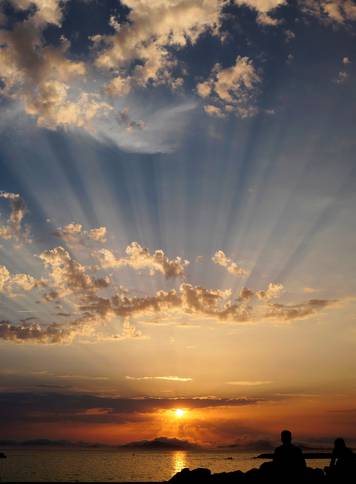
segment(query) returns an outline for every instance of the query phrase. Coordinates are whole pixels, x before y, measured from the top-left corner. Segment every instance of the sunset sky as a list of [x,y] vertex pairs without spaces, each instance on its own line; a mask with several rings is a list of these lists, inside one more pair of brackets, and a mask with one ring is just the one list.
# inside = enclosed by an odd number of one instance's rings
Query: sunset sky
[[0,438],[21,440],[40,437],[118,443],[164,436],[180,438],[206,445],[245,444],[264,439],[275,441],[281,429],[290,427],[299,441],[329,443],[339,435],[356,443],[356,137],[356,4],[349,0],[0,0]]

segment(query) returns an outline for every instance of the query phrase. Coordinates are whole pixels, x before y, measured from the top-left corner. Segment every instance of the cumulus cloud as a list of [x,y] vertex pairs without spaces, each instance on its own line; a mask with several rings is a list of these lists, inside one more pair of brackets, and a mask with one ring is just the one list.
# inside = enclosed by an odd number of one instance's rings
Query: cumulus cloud
[[279,6],[286,4],[286,0],[234,0],[235,5],[243,5],[247,6],[256,11],[257,15],[257,22],[263,25],[267,25],[274,26],[278,24],[278,20],[274,18],[269,14],[274,12]]
[[63,15],[63,7],[66,0],[9,0],[12,5],[16,8],[20,10],[26,10],[30,9],[34,7],[34,12],[31,17],[34,24],[40,26],[47,24],[54,24],[60,27]]
[[161,249],[157,249],[152,255],[147,248],[143,248],[138,242],[133,242],[125,248],[126,256],[122,258],[114,256],[113,252],[108,249],[100,249],[95,253],[99,259],[102,268],[126,267],[130,267],[136,270],[140,270],[147,269],[152,276],[157,272],[164,274],[168,278],[173,278],[183,276],[185,269],[190,262],[179,257],[170,260]]
[[81,264],[77,261],[71,258],[70,253],[60,246],[55,248],[44,251],[38,256],[49,270],[50,279],[48,283],[52,289],[46,296],[49,300],[68,295],[73,293],[84,294],[95,291],[99,289],[109,286],[109,278],[95,278],[87,273],[86,267]]
[[219,251],[216,251],[212,258],[212,261],[216,264],[226,268],[226,269],[229,273],[234,275],[237,276],[244,276],[248,274],[249,273],[230,258],[226,256],[224,252],[221,250],[217,250]]
[[[309,301],[300,305],[292,306],[280,304],[270,304],[269,300],[278,296],[281,290],[279,285],[270,284],[266,290],[253,292],[247,289],[243,291],[244,297],[233,299],[231,290],[209,289],[187,283],[182,283],[179,288],[168,291],[161,290],[150,296],[133,296],[124,292],[109,298],[99,296],[95,294],[88,294],[84,299],[84,304],[79,308],[86,314],[103,318],[118,316],[125,318],[138,318],[142,321],[146,318],[166,318],[173,319],[183,314],[186,318],[204,319],[241,323],[256,322],[265,318],[273,318],[281,320],[294,319],[311,315],[329,305],[329,300],[319,304]],[[292,317],[292,309],[300,309],[299,313]],[[254,297],[254,304],[250,303]]]
[[92,314],[84,313],[74,320],[61,323],[55,322],[48,324],[38,321],[31,321],[35,318],[29,318],[16,323],[8,321],[0,321],[0,339],[17,343],[46,344],[69,344],[79,337],[83,337],[88,341],[94,342],[101,341],[122,341],[130,339],[146,339],[142,332],[132,323],[128,320],[123,320],[120,331],[114,333],[112,327],[110,334],[105,327],[104,321]]
[[[169,48],[184,48],[188,43],[194,44],[205,31],[217,32],[220,21],[220,14],[224,1],[220,0],[124,0],[123,2],[130,10],[127,21],[119,25],[113,17],[110,22],[115,31],[113,35],[98,35],[92,38],[98,49],[96,64],[99,68],[121,72],[110,81],[107,88],[110,93],[120,95],[128,93],[132,85],[145,86],[149,84],[167,84],[174,88],[177,82],[181,83],[181,80],[173,75],[173,71],[176,66],[176,62],[170,53]],[[124,78],[122,72],[127,74]]]
[[[16,342],[27,341],[42,343],[66,343],[71,341],[77,336],[91,336],[96,340],[108,340],[145,339],[145,335],[134,325],[135,320],[142,322],[166,318],[173,323],[178,318],[191,319],[206,319],[224,322],[241,323],[252,323],[268,319],[283,321],[307,318],[337,302],[328,300],[312,300],[290,305],[269,302],[268,296],[257,297],[258,291],[254,292],[246,289],[242,292],[247,296],[234,299],[230,290],[209,289],[184,283],[177,288],[167,291],[161,290],[150,296],[135,296],[126,291],[117,291],[111,296],[99,296],[96,290],[107,285],[108,281],[103,282],[88,276],[80,265],[71,259],[63,249],[50,252],[41,257],[51,266],[53,290],[46,294],[47,302],[69,293],[77,298],[76,308],[79,315],[74,321],[70,321],[70,314],[65,314],[69,321],[58,324],[43,325],[37,322],[23,321],[19,325],[3,321],[0,338]],[[119,317],[122,321],[121,332],[107,333],[105,323]],[[6,286],[9,275],[2,269],[0,283]],[[46,280],[46,287],[50,283]]]
[[356,20],[356,3],[352,0],[299,0],[299,5],[303,11],[318,18],[323,22],[330,23],[330,22],[341,25]]
[[88,314],[97,315],[104,318],[108,316],[116,315],[124,318],[131,317],[148,317],[152,316],[159,317],[163,317],[169,314],[184,314],[191,317],[198,316],[204,316],[222,320],[227,319],[232,319],[239,320],[246,317],[242,314],[240,306],[231,302],[231,290],[208,289],[198,286],[194,286],[187,283],[182,283],[178,289],[173,289],[169,291],[160,290],[151,296],[132,296],[124,293],[115,295],[111,298],[99,297],[94,294],[90,294],[85,298],[86,304],[81,305],[81,310]]
[[14,324],[7,321],[0,321],[0,339],[17,343],[37,343],[50,344],[68,342],[72,339],[72,332],[70,328],[64,325],[60,325],[56,323],[45,325],[37,323],[28,323]]
[[255,295],[254,291],[251,290],[245,287],[243,287],[240,292],[239,300],[242,301],[247,301],[253,298]]
[[[100,99],[97,94],[87,92],[82,89],[75,91],[73,84],[74,80],[83,77],[87,70],[83,62],[71,60],[68,55],[70,44],[63,36],[59,46],[50,45],[45,43],[42,33],[44,18],[51,19],[55,24],[60,21],[60,2],[55,2],[40,0],[33,2],[18,0],[18,5],[24,7],[36,3],[38,7],[35,14],[22,22],[15,23],[11,30],[1,29],[0,34],[0,79],[3,83],[0,93],[15,101],[22,103],[25,112],[36,119],[38,125],[48,128],[64,127],[73,126],[90,129],[91,121],[100,113],[105,113],[112,108]],[[40,13],[42,21],[38,21]]]
[[245,118],[253,116],[257,113],[257,108],[256,104],[259,86],[261,79],[254,66],[252,60],[247,57],[243,57],[237,56],[234,66],[223,68],[220,64],[216,64],[207,80],[202,82],[197,85],[197,94],[206,101],[205,110],[208,114],[221,117],[229,113],[233,113],[240,117]]
[[85,245],[89,241],[93,241],[102,243],[106,242],[107,231],[106,227],[99,227],[87,230],[84,230],[81,224],[72,222],[62,227],[57,228],[54,233],[55,236],[61,239],[70,245]]
[[11,211],[9,217],[4,225],[0,225],[0,238],[7,240],[15,239],[19,240],[21,237],[27,235],[21,233],[23,219],[27,211],[26,205],[24,201],[20,195],[15,193],[0,191],[0,199],[6,200],[10,203]]
[[[296,304],[271,303],[282,294],[283,285],[270,282],[264,290],[253,290],[244,286],[236,296],[231,289],[208,288],[185,282],[170,290],[159,290],[150,294],[138,295],[113,281],[106,271],[113,268],[129,267],[137,271],[148,270],[151,275],[162,274],[168,279],[175,279],[185,275],[185,270],[189,262],[181,257],[171,259],[159,248],[152,253],[135,241],[126,247],[125,257],[118,257],[109,248],[94,249],[85,254],[87,261],[85,265],[74,257],[62,245],[44,251],[36,257],[44,264],[45,274],[37,277],[24,273],[12,274],[6,266],[0,264],[0,292],[4,297],[11,298],[36,289],[40,301],[48,306],[48,315],[61,316],[61,323],[44,324],[32,316],[18,322],[2,321],[0,339],[17,342],[48,343],[70,342],[79,335],[97,340],[111,339],[119,341],[129,339],[143,339],[147,338],[135,324],[140,322],[170,321],[173,325],[183,321],[210,321],[240,323],[252,323],[269,320],[287,321],[309,317],[332,305],[337,301],[313,299]],[[89,242],[104,242],[106,238],[106,227],[101,227],[85,230],[81,224],[73,222],[55,230],[55,234],[70,245],[85,244]],[[22,221],[26,207],[20,195],[8,192],[0,192],[0,197],[11,202],[11,211],[2,234],[18,237],[22,231]],[[218,249],[212,257],[213,262],[223,267],[233,275],[242,276],[248,273],[222,251]]]
[[283,285],[281,284],[269,283],[267,289],[265,290],[257,291],[256,294],[257,298],[263,300],[268,300],[273,299],[279,297],[283,290]]
[[6,267],[0,264],[0,293],[5,293],[9,295],[13,295],[14,291],[21,290],[26,291],[30,291],[42,283],[30,275],[21,273],[12,275]]

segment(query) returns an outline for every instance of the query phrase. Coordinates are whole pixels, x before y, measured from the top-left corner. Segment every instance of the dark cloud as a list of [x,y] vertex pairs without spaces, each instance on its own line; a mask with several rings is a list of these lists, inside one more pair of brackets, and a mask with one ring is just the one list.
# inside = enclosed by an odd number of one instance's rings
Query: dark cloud
[[257,398],[233,398],[229,399],[219,398],[139,398],[125,398],[102,396],[90,394],[53,392],[49,393],[20,393],[1,393],[0,398],[0,425],[10,422],[59,422],[120,423],[147,418],[143,415],[156,411],[180,407],[187,408],[201,408],[243,406],[253,405],[264,400]]
[[269,304],[269,309],[267,310],[266,317],[271,318],[275,318],[279,320],[286,320],[300,319],[308,317],[318,312],[319,312],[327,307],[337,303],[337,301],[333,300],[311,299],[311,300],[297,304],[292,305],[287,305],[274,303]]
[[69,341],[71,337],[71,331],[70,327],[54,323],[46,325],[42,325],[38,323],[31,323],[25,322],[18,324],[14,324],[7,321],[0,321],[0,339],[7,341],[10,341],[18,343],[43,343],[48,344],[61,343],[65,341]]

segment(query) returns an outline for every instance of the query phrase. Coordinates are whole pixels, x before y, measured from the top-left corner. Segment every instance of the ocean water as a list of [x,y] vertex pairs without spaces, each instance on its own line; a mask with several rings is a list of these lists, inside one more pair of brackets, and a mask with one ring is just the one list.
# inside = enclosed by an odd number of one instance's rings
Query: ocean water
[[[238,469],[246,471],[254,467],[259,467],[264,460],[254,458],[257,453],[245,452],[207,451],[202,452],[180,451],[140,451],[109,449],[30,449],[12,448],[10,449],[1,449],[7,454],[7,459],[0,460],[0,481],[5,482],[62,481],[80,482],[93,481],[122,482],[137,481],[165,481],[169,479],[177,472],[186,467],[193,469],[199,467],[209,468],[213,472],[233,471]],[[322,460],[307,461],[309,466],[323,468],[327,462]]]

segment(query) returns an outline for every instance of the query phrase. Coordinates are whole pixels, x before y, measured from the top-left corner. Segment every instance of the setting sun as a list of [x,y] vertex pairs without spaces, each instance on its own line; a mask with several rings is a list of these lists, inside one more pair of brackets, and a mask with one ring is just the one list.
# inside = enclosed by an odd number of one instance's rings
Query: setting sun
[[186,414],[186,410],[184,410],[179,408],[175,410],[175,415],[177,418],[181,418]]

